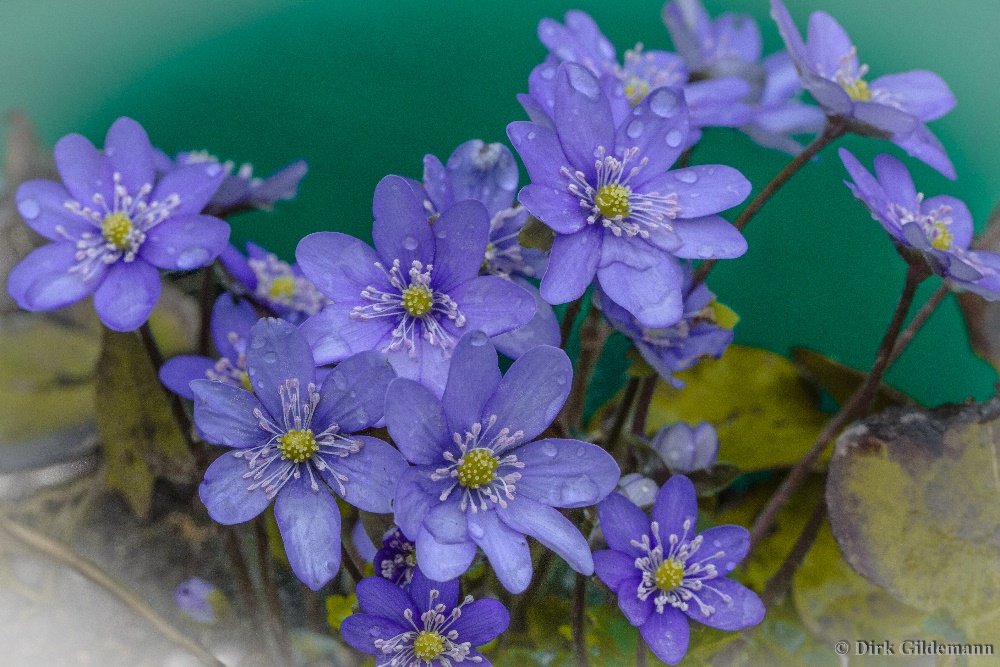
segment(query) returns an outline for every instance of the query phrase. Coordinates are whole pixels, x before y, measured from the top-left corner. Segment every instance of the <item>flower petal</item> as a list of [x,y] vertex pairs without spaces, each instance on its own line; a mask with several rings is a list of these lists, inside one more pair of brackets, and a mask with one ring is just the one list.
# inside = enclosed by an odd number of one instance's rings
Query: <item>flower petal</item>
[[560,173],[561,168],[571,166],[564,153],[555,129],[537,123],[525,121],[515,121],[507,126],[507,135],[524,164],[532,184],[565,185],[565,179]]
[[19,185],[16,195],[17,208],[21,216],[32,229],[48,239],[57,242],[67,241],[67,236],[75,239],[88,232],[95,233],[97,228],[93,222],[83,216],[72,213],[63,206],[73,198],[62,184],[47,180],[31,180]]
[[898,100],[903,109],[923,122],[932,121],[949,113],[956,105],[956,99],[945,81],[936,73],[925,70],[914,70],[906,72],[882,76],[872,81],[868,87],[873,91],[885,90],[894,100]]
[[512,205],[518,181],[518,167],[512,153],[505,145],[498,143],[486,144],[479,140],[472,140],[459,145],[448,159],[447,168],[456,201],[471,199],[481,202],[485,205],[490,216]]
[[[417,568],[414,572],[408,592],[421,615],[439,604],[443,604],[448,609],[455,607],[459,601],[459,581],[455,579],[444,581],[436,581],[428,578]],[[431,597],[433,590],[434,594],[433,604]]]
[[296,247],[296,260],[304,275],[325,295],[338,303],[362,303],[361,292],[366,286],[388,287],[385,274],[375,266],[382,261],[371,247],[354,237],[336,232],[317,232],[304,237]]
[[214,368],[215,360],[205,356],[182,355],[167,360],[159,370],[159,377],[162,383],[171,391],[186,399],[194,400],[194,394],[189,385],[192,380],[208,378],[207,371]]
[[423,163],[424,169],[422,185],[427,196],[438,213],[451,206],[456,200],[452,193],[451,183],[444,166],[436,156],[429,154],[424,157]]
[[372,233],[374,245],[381,257],[388,262],[398,259],[404,272],[408,271],[413,261],[418,261],[425,265],[435,263],[435,241],[422,204],[407,181],[403,177],[389,175],[383,178],[376,187],[373,202],[374,223]]
[[546,184],[532,183],[522,188],[517,196],[519,201],[534,217],[559,234],[571,234],[578,231],[586,226],[587,211],[581,208],[581,199],[565,190],[565,184],[561,187]]
[[741,257],[748,248],[746,240],[738,229],[722,217],[715,215],[709,215],[700,218],[675,220],[671,224],[675,233],[682,240],[682,245],[671,252],[677,257],[692,259],[723,259]]
[[724,578],[704,580],[703,586],[696,594],[706,606],[711,607],[712,611],[706,615],[702,606],[691,602],[685,613],[692,619],[709,626],[723,630],[734,631],[758,624],[763,620],[765,612],[764,606],[757,594],[737,582]]
[[157,302],[161,291],[160,275],[156,268],[142,260],[138,259],[132,262],[118,261],[110,267],[103,281],[94,294],[94,306],[102,322],[111,329],[124,332],[136,329],[147,321]]
[[78,262],[75,258],[77,250],[73,241],[44,245],[32,251],[9,272],[7,283],[7,292],[21,308],[36,311],[48,311],[60,308],[83,299],[100,286],[107,271],[107,266],[99,261],[96,265],[96,273],[87,279],[83,278],[81,272],[68,270]]
[[689,128],[688,108],[683,92],[664,87],[654,90],[648,94],[632,109],[630,120],[621,124],[617,130],[616,145],[619,152],[634,147],[639,149],[638,155],[647,162],[631,186],[636,189],[653,176],[663,173],[673,165],[682,151]]
[[584,172],[587,182],[595,182],[595,159],[597,148],[603,146],[609,155],[613,151],[615,130],[610,102],[603,93],[599,80],[584,66],[573,63],[562,63],[556,75],[556,95],[554,111],[554,120],[563,152],[570,162],[569,167]]
[[180,199],[180,205],[172,211],[172,216],[193,215],[202,213],[209,201],[218,189],[226,175],[222,165],[215,162],[205,162],[186,165],[164,175],[156,185],[151,196],[151,201],[163,201],[171,195],[177,195]]
[[551,438],[536,441],[515,450],[518,459],[526,464],[517,483],[517,492],[547,505],[566,508],[582,507],[597,504],[613,491],[620,477],[620,469],[609,453],[597,445],[576,440]]
[[491,338],[498,352],[512,359],[516,359],[528,351],[541,345],[546,345],[557,347],[561,344],[560,324],[552,308],[541,296],[537,288],[522,279],[516,279],[517,283],[533,294],[536,304],[536,313],[528,323],[510,331]]
[[[418,333],[414,336],[412,352],[402,345],[396,350],[391,349],[385,354],[399,377],[415,380],[432,390],[435,396],[443,395],[451,359],[450,354],[439,344],[432,344]],[[445,321],[445,330],[457,339],[462,333],[449,326]]]
[[666,542],[671,535],[675,535],[683,541],[689,541],[694,538],[698,514],[695,490],[693,484],[686,476],[676,475],[668,479],[658,493],[654,505],[651,518],[659,524],[659,531],[662,541]]
[[308,386],[315,383],[315,366],[311,349],[304,336],[289,322],[274,318],[264,318],[252,327],[247,352],[247,369],[250,381],[258,398],[272,418],[283,424],[284,403],[280,395],[290,392],[287,381],[298,382],[298,395],[301,403],[306,405],[310,398],[307,390]]
[[362,510],[375,513],[392,513],[392,503],[397,483],[404,470],[408,467],[405,460],[398,450],[382,440],[373,437],[353,435],[350,439],[360,441],[362,445],[361,450],[344,457],[325,457],[337,476],[332,475],[328,469],[321,470],[320,473],[329,486],[342,496],[345,501]]
[[139,250],[139,255],[146,261],[158,268],[187,271],[208,265],[227,247],[230,233],[230,226],[221,219],[205,215],[189,215],[185,216],[174,216],[157,225],[147,232],[146,238]]
[[920,160],[932,167],[951,180],[956,180],[956,171],[940,141],[926,126],[920,125],[911,133],[903,138],[895,137],[891,140],[904,150],[907,154]]
[[[470,508],[467,513],[469,536],[482,548],[501,584],[511,593],[518,594],[526,590],[531,582],[532,574],[532,561],[529,547],[524,536],[502,522],[495,511],[474,511]],[[418,552],[418,562],[423,563]]]
[[319,490],[313,490],[304,476],[303,478],[290,480],[282,487],[275,500],[274,511],[279,530],[289,563],[296,576],[312,590],[317,591],[336,576],[341,566],[341,516],[336,501],[324,486],[319,484]]
[[305,320],[299,327],[300,333],[305,337],[313,351],[315,364],[323,365],[341,361],[354,354],[379,349],[396,324],[388,318],[365,320],[351,317],[350,313],[354,306],[349,303],[335,303],[327,306],[321,311]]
[[[877,130],[872,136],[882,136],[882,133],[889,136],[905,136],[912,132],[920,125],[919,120],[910,114],[894,107],[876,102],[854,102],[852,115],[858,121]],[[855,128],[856,132],[863,134],[871,133],[865,128]]]
[[458,642],[468,642],[473,646],[481,646],[492,641],[505,631],[509,625],[510,619],[509,613],[504,605],[497,600],[487,598],[474,601],[462,607],[462,615],[451,625],[451,629],[458,633]]
[[874,161],[875,174],[888,200],[902,206],[911,211],[916,211],[919,205],[917,192],[910,174],[905,165],[895,157],[885,154],[879,154]]
[[807,49],[816,72],[832,80],[838,69],[847,64],[850,76],[854,77],[858,75],[858,60],[849,36],[840,24],[829,13],[817,11],[810,14],[807,36]]
[[589,577],[594,571],[594,563],[589,545],[577,527],[557,510],[532,500],[523,494],[508,502],[506,507],[497,507],[496,510],[502,521],[515,531],[532,537],[564,559],[572,569]]
[[410,379],[400,378],[390,383],[386,396],[385,415],[386,427],[394,442],[408,461],[417,464],[439,464],[442,460],[442,448],[451,441],[443,406],[430,389]]
[[94,208],[94,196],[100,194],[109,205],[114,201],[113,169],[109,160],[87,139],[81,135],[73,133],[62,137],[54,146],[54,157],[61,180],[72,197],[84,207]]
[[230,340],[230,335],[235,334],[237,341],[242,341],[241,348],[245,348],[250,336],[250,331],[260,318],[250,301],[236,298],[230,293],[223,293],[216,300],[213,306],[211,317],[211,329],[214,344],[220,355],[227,358],[235,364],[241,354],[245,354],[246,349],[237,349]]
[[189,387],[194,397],[194,418],[202,437],[211,442],[231,447],[243,448],[264,445],[272,436],[259,426],[260,419],[255,416],[255,411],[264,409],[261,403],[253,393],[225,383],[206,379],[190,381]]
[[450,370],[442,401],[447,420],[448,430],[453,433],[464,433],[474,424],[483,422],[484,416],[484,407],[501,382],[501,378],[496,351],[484,333],[476,331],[463,336],[453,352]]
[[490,224],[489,216],[484,206],[479,201],[467,200],[458,202],[442,212],[432,228],[435,241],[433,283],[436,290],[446,292],[478,275],[486,250],[488,240]]
[[241,452],[229,450],[214,461],[206,470],[205,477],[199,487],[199,497],[206,507],[212,519],[224,525],[233,525],[253,519],[266,509],[272,501],[261,487],[249,491],[252,481],[245,477],[249,472],[248,462],[240,456]]
[[644,624],[640,625],[640,633],[651,650],[659,659],[668,664],[675,665],[682,660],[688,648],[690,637],[690,630],[688,621],[684,614],[675,608],[667,606],[662,613],[653,613]]
[[458,305],[459,311],[464,315],[466,320],[463,331],[480,330],[489,336],[505,333],[529,322],[536,312],[535,300],[527,290],[513,282],[497,276],[479,276],[450,289],[450,296]]
[[393,506],[395,522],[409,540],[415,540],[422,529],[423,520],[433,504],[437,503],[442,490],[448,488],[444,482],[435,483],[430,478],[437,466],[410,467],[403,471],[396,486]]
[[257,279],[245,256],[233,245],[229,244],[220,254],[218,258],[227,272],[234,278],[252,292],[256,291],[257,283]]
[[683,315],[683,273],[677,260],[673,257],[641,240],[616,237],[612,235],[605,235],[600,264],[597,274],[601,288],[614,301],[630,312],[644,326],[650,328],[664,328],[677,323]]
[[416,555],[420,571],[429,579],[442,582],[450,581],[464,574],[470,566],[476,554],[476,544],[470,541],[466,541],[447,544],[435,540],[432,534],[425,527],[420,529],[415,541],[416,549]]
[[633,626],[641,626],[649,620],[651,616],[655,616],[654,609],[654,602],[651,596],[643,600],[638,598],[638,589],[641,583],[641,574],[633,568],[635,574],[621,583],[618,589],[618,604],[626,618]]
[[[699,551],[691,557],[690,562],[706,562],[714,564],[721,577],[731,572],[741,562],[748,552],[750,545],[749,532],[741,526],[731,525],[723,525],[710,528],[700,534],[703,541]],[[714,557],[721,552],[723,556]]]
[[384,417],[386,395],[389,385],[397,377],[384,356],[377,352],[362,352],[347,358],[331,370],[323,382],[320,392],[321,397],[313,416],[313,423],[324,429],[333,422],[338,425],[340,433],[356,433],[373,425]]
[[356,585],[356,593],[362,613],[387,619],[395,623],[410,625],[404,615],[405,610],[409,609],[417,615],[417,607],[409,595],[402,588],[379,576],[373,576],[364,579]]
[[153,185],[154,178],[153,150],[146,132],[139,123],[130,118],[120,117],[111,126],[106,135],[104,146],[104,153],[110,162],[115,173],[120,174],[121,182],[130,195],[135,195],[143,185]]
[[571,363],[565,352],[556,347],[539,346],[522,355],[509,369],[484,407],[482,415],[497,417],[497,428],[508,428],[512,431],[522,431],[518,443],[529,442],[543,432],[553,421],[563,406],[571,389],[573,372]]
[[628,555],[633,559],[643,556],[645,552],[641,549],[631,544],[632,540],[640,540],[642,535],[652,536],[649,519],[642,510],[620,493],[616,492],[610,494],[598,504],[598,515],[602,532],[609,547],[614,550]]
[[558,304],[567,303],[581,297],[594,278],[601,256],[604,235],[602,228],[596,225],[588,225],[578,232],[571,234],[558,234],[553,243],[547,268],[542,280],[540,289],[542,297],[550,304]]
[[[406,632],[406,627],[385,617],[366,614],[353,614],[342,621],[340,628],[340,634],[344,641],[357,650],[368,655],[378,656],[382,654],[381,648],[377,648],[374,642],[380,639],[387,640]],[[380,577],[370,577],[362,581],[381,579]]]
[[593,556],[595,574],[615,593],[624,582],[633,578],[636,574],[635,557],[613,549],[594,551]]

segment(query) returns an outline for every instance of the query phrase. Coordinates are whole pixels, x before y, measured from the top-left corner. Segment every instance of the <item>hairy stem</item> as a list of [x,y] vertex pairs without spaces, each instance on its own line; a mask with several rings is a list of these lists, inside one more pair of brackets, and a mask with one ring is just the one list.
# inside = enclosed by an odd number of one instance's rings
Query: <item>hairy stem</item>
[[647,667],[647,661],[648,651],[647,646],[641,634],[637,635],[637,644],[636,659],[635,663],[636,667]]
[[647,417],[650,405],[655,392],[656,385],[658,381],[658,377],[654,375],[643,380],[632,421],[632,433],[640,437],[645,437]]
[[577,667],[589,667],[589,660],[585,632],[586,593],[587,577],[577,572],[575,580],[572,625],[572,630],[575,660]]
[[895,362],[930,316],[937,308],[951,291],[950,285],[943,283],[932,295],[916,314],[897,340],[890,356],[889,363],[890,367]]
[[202,268],[202,279],[199,300],[199,314],[200,324],[199,329],[198,350],[200,355],[209,356],[211,348],[211,317],[215,283],[212,263]]
[[354,560],[343,541],[341,542],[342,562],[342,567],[344,567],[352,578],[355,584],[359,583],[364,578],[361,570]]
[[259,572],[277,652],[281,656],[282,664],[289,665],[295,664],[291,646],[288,626],[274,572],[270,551],[265,514],[260,514],[254,521],[254,529]]
[[243,541],[239,534],[237,526],[225,526],[223,530],[223,546],[235,577],[239,596],[248,614],[251,627],[260,628],[265,627],[262,620],[261,611],[257,603],[259,598],[248,561],[247,561],[243,547]]
[[[190,451],[196,454],[200,453],[196,447],[192,436],[193,428],[192,420],[180,397],[165,387],[163,387],[167,394],[171,410],[175,420],[180,428]],[[138,331],[149,358],[157,374],[164,363],[164,359],[147,321],[141,325]]]
[[796,489],[800,486],[822,453],[837,434],[850,422],[867,412],[891,360],[894,347],[918,286],[927,275],[925,269],[911,265],[907,272],[904,286],[891,320],[876,354],[875,362],[866,379],[819,435],[814,445],[790,471],[756,519],[750,532],[751,551],[758,545],[772,527],[780,511],[787,503]]
[[565,348],[571,334],[573,326],[581,308],[582,302],[581,298],[569,303],[563,317],[560,326],[560,338],[562,342],[562,347]]
[[815,541],[822,526],[827,516],[827,507],[825,497],[821,497],[813,512],[791,550],[777,571],[767,582],[761,596],[762,601],[765,607],[769,607],[784,595],[791,583],[794,573],[801,565]]
[[563,427],[566,433],[572,433],[573,429],[582,429],[587,389],[591,375],[609,331],[607,326],[603,323],[601,313],[592,305],[580,329],[580,350],[569,396],[561,415]]
[[606,448],[612,452],[621,470],[625,470],[628,463],[630,449],[627,438],[621,438],[624,427],[636,398],[642,380],[637,377],[630,377],[621,400],[616,410],[615,419],[606,441]]
[[131,590],[92,561],[68,547],[5,516],[0,513],[0,529],[15,539],[56,561],[74,570],[96,585],[110,593],[147,622],[163,636],[175,644],[183,648],[202,662],[213,667],[226,667],[223,663],[185,634],[172,626]]

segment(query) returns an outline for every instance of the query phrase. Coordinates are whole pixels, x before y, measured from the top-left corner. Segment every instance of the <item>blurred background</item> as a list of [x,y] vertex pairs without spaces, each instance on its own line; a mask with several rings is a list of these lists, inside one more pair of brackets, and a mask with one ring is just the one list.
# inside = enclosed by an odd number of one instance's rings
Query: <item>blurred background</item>
[[[525,117],[514,96],[527,90],[527,74],[546,54],[535,33],[538,19],[578,8],[590,12],[621,53],[641,41],[648,48],[671,48],[657,0],[611,3],[594,0],[507,0],[501,3],[475,3],[464,0],[172,0],[168,3],[109,0],[3,0],[0,69],[0,109],[24,109],[47,145],[69,132],[80,131],[100,146],[107,127],[122,114],[142,122],[154,143],[169,152],[203,148],[225,160],[251,163],[261,176],[301,157],[311,165],[297,201],[280,205],[276,212],[245,215],[234,222],[234,241],[252,239],[290,260],[300,236],[319,230],[338,230],[369,239],[373,186],[388,173],[420,178],[425,152],[444,158],[464,140],[506,141],[505,125]],[[787,354],[791,346],[806,346],[858,368],[868,368],[903,281],[904,268],[882,230],[841,183],[846,173],[832,149],[791,181],[746,230],[751,250],[742,259],[721,263],[709,281],[717,296],[741,316],[735,341]],[[992,125],[1000,100],[995,74],[1000,68],[995,29],[1000,23],[1000,2],[967,0],[945,6],[937,0],[791,0],[789,9],[803,30],[811,10],[826,9],[849,31],[873,77],[911,69],[930,68],[945,78],[959,100],[956,110],[931,126],[946,146],[960,176],[954,184],[885,142],[852,138],[840,141],[867,164],[880,151],[902,156],[925,194],[951,194],[966,201],[980,227],[1000,194],[1000,132]],[[971,353],[957,304],[950,296],[889,375],[888,381],[927,405],[989,396],[997,377],[992,368]],[[785,155],[756,147],[740,133],[720,129],[708,131],[694,158],[695,163],[725,162],[742,170],[759,190],[785,163]],[[705,0],[709,13],[749,12],[760,21],[767,54],[782,46],[764,0]],[[933,280],[920,293],[925,298],[936,286]]]

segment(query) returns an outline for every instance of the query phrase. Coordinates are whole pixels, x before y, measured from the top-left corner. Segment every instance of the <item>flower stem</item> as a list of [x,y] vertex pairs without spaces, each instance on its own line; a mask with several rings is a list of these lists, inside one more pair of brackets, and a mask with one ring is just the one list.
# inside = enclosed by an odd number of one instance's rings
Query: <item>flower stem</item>
[[568,304],[560,325],[560,338],[562,342],[562,347],[565,348],[571,334],[573,326],[581,308],[582,303],[582,299],[578,299]]
[[627,439],[621,437],[626,422],[639,391],[642,380],[637,377],[630,377],[621,400],[617,408],[613,424],[606,441],[606,448],[612,452],[622,472],[627,467],[630,450]]
[[587,577],[577,572],[575,580],[572,626],[573,641],[576,667],[589,667],[589,660],[586,642],[585,627],[586,593]]
[[[175,394],[164,386],[173,416],[181,431],[190,451],[201,458],[199,451],[192,436],[193,428],[192,421],[180,397]],[[157,375],[164,362],[164,358],[157,344],[147,321],[141,325],[138,331],[149,358]]]
[[[821,133],[783,168],[744,209],[733,223],[738,230],[742,230],[776,192],[803,166],[823,149],[846,132],[846,128],[842,120],[828,118],[826,125]],[[718,260],[710,259],[703,262],[694,273],[690,290],[694,290],[705,278],[714,266]]]
[[265,627],[262,621],[260,609],[255,602],[259,599],[248,562],[243,549],[243,541],[239,534],[237,526],[225,526],[223,530],[223,545],[235,576],[239,596],[249,616],[251,627],[256,628]]
[[342,540],[341,544],[342,560],[342,567],[346,569],[356,585],[358,583],[364,578],[362,571],[355,562]]
[[259,573],[274,636],[274,641],[277,651],[285,665],[294,665],[294,660],[290,640],[288,626],[275,577],[270,551],[265,514],[260,514],[254,521],[254,527]]
[[929,317],[937,308],[951,291],[950,285],[943,283],[932,295],[916,314],[907,327],[900,335],[897,340],[890,356],[889,365],[894,363]]
[[572,433],[573,429],[582,429],[587,388],[589,380],[609,332],[608,326],[603,323],[601,313],[592,305],[580,329],[580,350],[569,396],[561,415],[563,427],[566,433]]
[[202,279],[200,291],[200,316],[198,349],[199,355],[209,356],[211,348],[211,317],[215,284],[212,263],[202,268]]
[[866,379],[842,407],[840,411],[826,426],[818,437],[814,445],[790,471],[756,519],[750,531],[751,552],[770,530],[780,511],[787,503],[794,492],[805,479],[815,463],[831,441],[849,422],[865,414],[868,410],[892,358],[893,351],[917,288],[927,275],[926,269],[912,264],[907,271],[905,283],[891,320],[877,352],[875,362]]
[[821,497],[813,512],[791,550],[777,571],[767,582],[761,596],[761,600],[765,607],[769,607],[785,593],[790,585],[795,572],[801,565],[815,541],[822,526],[827,517],[827,506],[825,497]]
[[644,379],[637,402],[632,424],[632,433],[640,437],[645,437],[647,417],[650,405],[655,392],[656,385],[658,380],[658,376],[652,376]]
[[648,648],[641,634],[637,635],[637,648],[635,664],[636,667],[647,667]]
[[72,569],[119,600],[146,621],[162,635],[175,644],[183,648],[202,662],[213,667],[226,667],[223,663],[197,643],[163,619],[144,601],[131,590],[93,562],[70,548],[5,516],[0,513],[0,529],[15,539]]

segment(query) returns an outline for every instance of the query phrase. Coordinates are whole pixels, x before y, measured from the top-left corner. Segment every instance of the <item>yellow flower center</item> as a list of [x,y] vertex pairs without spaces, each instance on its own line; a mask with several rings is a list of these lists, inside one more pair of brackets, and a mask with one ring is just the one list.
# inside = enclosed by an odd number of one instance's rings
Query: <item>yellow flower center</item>
[[596,206],[601,214],[606,218],[627,217],[630,213],[630,207],[629,198],[631,194],[631,190],[629,187],[616,184],[602,186],[598,191],[594,201]]
[[247,372],[243,371],[240,375],[240,380],[243,388],[248,391],[252,392],[254,391]]
[[871,94],[867,82],[863,79],[859,78],[849,83],[842,83],[842,86],[849,96],[854,101],[860,101],[867,102],[871,100]]
[[422,661],[430,661],[436,659],[444,652],[445,646],[445,641],[443,636],[439,632],[426,630],[418,633],[413,643],[413,650],[415,655]]
[[106,216],[102,223],[102,233],[106,240],[120,249],[127,249],[130,245],[130,237],[134,229],[133,223],[125,213],[121,212],[115,212]]
[[663,591],[670,591],[676,589],[682,584],[684,571],[684,564],[672,559],[669,559],[662,562],[655,572],[654,577],[655,586]]
[[273,299],[288,298],[292,297],[295,291],[295,280],[293,276],[279,276],[272,281],[269,291],[269,295]]
[[495,245],[491,242],[489,242],[486,247],[484,258],[483,262],[481,266],[481,270],[486,271],[489,267],[489,262],[495,258],[497,253]]
[[283,459],[301,463],[306,461],[315,453],[319,450],[319,446],[309,428],[304,430],[291,430],[281,437],[279,443],[279,447]]
[[417,560],[415,550],[407,554],[404,558],[405,563],[409,566],[413,567],[417,565]]
[[421,317],[427,314],[432,309],[433,303],[433,295],[430,289],[423,285],[417,285],[410,286],[402,292],[402,305],[409,314],[414,317]]
[[951,249],[953,241],[953,235],[944,223],[939,222],[934,224],[930,239],[932,247],[939,250],[946,251]]
[[470,451],[463,456],[462,461],[457,467],[458,480],[461,485],[467,488],[476,489],[492,480],[495,472],[499,466],[499,460],[489,449],[478,448]]
[[650,89],[649,84],[645,81],[636,77],[634,77],[629,80],[624,89],[625,94],[631,106],[635,106],[649,93]]

